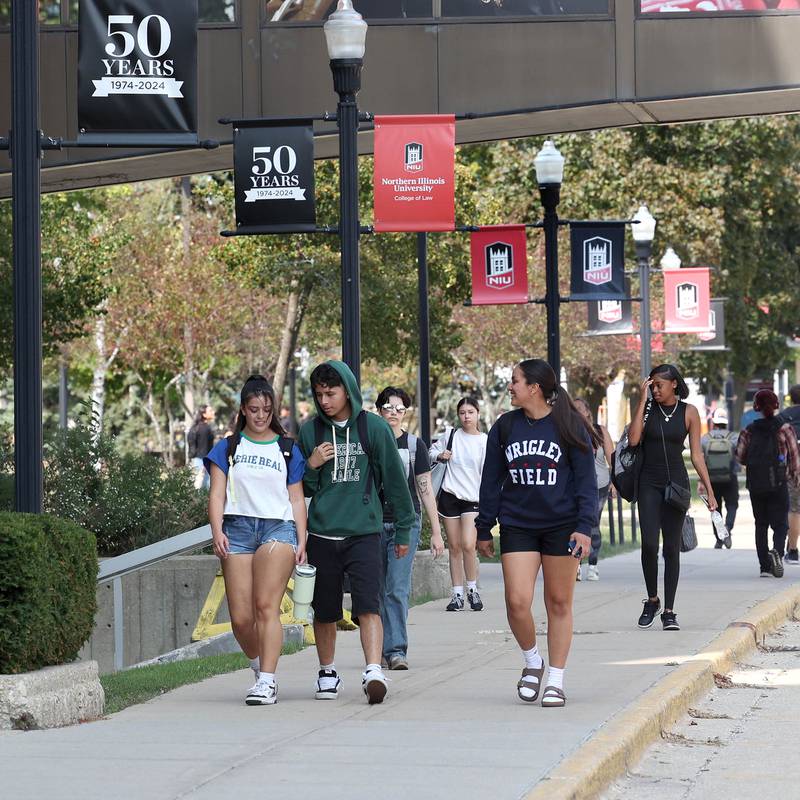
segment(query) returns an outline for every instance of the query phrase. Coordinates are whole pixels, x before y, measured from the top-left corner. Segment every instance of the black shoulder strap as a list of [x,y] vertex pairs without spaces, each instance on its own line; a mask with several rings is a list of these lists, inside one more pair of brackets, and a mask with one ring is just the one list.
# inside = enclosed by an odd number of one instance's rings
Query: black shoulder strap
[[514,423],[520,414],[524,414],[523,409],[516,409],[503,413],[497,421],[500,447],[504,453],[511,435],[511,431]]
[[449,436],[447,444],[446,449],[451,451],[454,437],[456,431],[455,427],[453,427]]
[[[375,473],[368,430],[367,412],[361,410],[357,416],[356,421],[357,430],[362,448],[368,460],[369,467],[362,500],[366,506],[370,503],[373,484],[378,485],[378,483]],[[378,486],[378,491],[382,488]]]
[[226,437],[226,460],[230,468],[233,466],[235,454],[241,439],[241,432],[238,431]]
[[287,470],[287,480],[288,478],[289,466],[292,454],[294,443],[294,441],[290,436],[284,435],[279,437],[278,444],[284,458]]
[[323,443],[325,435],[325,428],[324,424],[318,414],[314,419],[315,447]]

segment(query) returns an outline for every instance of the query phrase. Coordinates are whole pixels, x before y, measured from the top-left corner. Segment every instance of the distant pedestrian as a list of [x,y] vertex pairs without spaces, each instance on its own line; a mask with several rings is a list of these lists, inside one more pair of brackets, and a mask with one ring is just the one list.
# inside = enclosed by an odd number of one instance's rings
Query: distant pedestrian
[[475,397],[462,397],[456,406],[460,425],[457,429],[448,428],[430,449],[430,460],[447,463],[438,499],[438,512],[443,520],[446,533],[452,588],[452,595],[446,611],[460,611],[464,609],[464,584],[466,580],[466,598],[472,611],[479,611],[484,608],[477,586],[478,563],[476,553],[477,532],[475,528],[482,472],[486,449],[487,435],[479,430],[479,403]]
[[215,416],[214,408],[209,405],[201,405],[195,416],[194,421],[187,434],[188,456],[195,476],[194,483],[196,489],[209,489],[209,476],[204,466],[204,459],[213,447],[215,439],[215,431],[213,427]]
[[683,525],[691,500],[691,493],[688,475],[683,459],[684,444],[688,434],[692,463],[706,492],[710,511],[718,507],[706,468],[701,445],[701,423],[699,413],[695,407],[686,403],[689,391],[677,368],[669,363],[656,367],[642,383],[640,400],[629,429],[628,440],[631,446],[642,445],[643,465],[638,481],[637,506],[641,532],[641,563],[648,595],[638,622],[639,628],[650,628],[662,604],[657,592],[659,540],[661,536],[664,561],[664,608],[661,619],[664,631],[680,631],[674,607],[680,572],[680,551]]
[[[755,541],[760,567],[761,577],[782,577],[784,573],[783,558],[788,525],[789,499],[788,487],[791,483],[796,488],[800,482],[800,454],[793,426],[776,415],[779,405],[778,397],[771,390],[763,389],[756,393],[753,406],[764,417],[753,422],[740,433],[736,454],[740,463],[746,466],[746,478],[755,520]],[[773,547],[768,548],[768,530],[771,526],[773,533]]]
[[[789,482],[788,488],[789,498],[789,524],[787,550],[784,560],[787,565],[796,566],[800,563],[798,555],[798,539],[800,539],[800,488]],[[788,392],[792,405],[781,412],[780,417],[783,421],[791,425],[799,441],[800,439],[800,385],[793,385]]]
[[[728,415],[724,408],[716,408],[711,417],[712,428],[701,440],[704,458],[720,513],[725,509],[725,526],[729,534],[732,534],[738,508],[739,498],[739,485],[738,481],[739,465],[735,456],[738,435],[728,429]],[[715,549],[721,549],[726,541],[716,536]]]
[[[598,561],[602,543],[600,525],[608,496],[615,497],[615,491],[611,481],[611,475],[610,471],[614,449],[614,444],[606,427],[594,421],[589,403],[584,398],[575,398],[574,403],[576,408],[593,428],[598,437],[599,442],[595,448],[595,468],[598,490],[598,516],[591,532],[591,550],[589,556],[587,575],[587,581],[599,581]],[[580,563],[577,568],[577,581],[582,580],[582,568]]]
[[539,697],[545,668],[536,640],[536,632],[531,610],[536,580],[541,567],[543,575],[547,628],[549,671],[541,702],[544,707],[565,706],[564,675],[573,632],[573,601],[576,559],[588,556],[591,548],[591,531],[597,520],[597,484],[595,472],[595,447],[600,444],[599,436],[574,406],[567,392],[557,384],[555,373],[543,359],[527,359],[514,366],[509,392],[514,410],[501,415],[490,430],[480,491],[480,512],[477,520],[479,553],[488,558],[494,554],[492,529],[498,521],[507,615],[511,630],[523,653],[525,666],[516,687],[519,698],[532,703]]
[[298,446],[286,436],[277,418],[274,392],[268,381],[260,375],[250,375],[240,393],[241,403],[234,432],[215,446],[204,460],[211,477],[208,511],[215,555],[221,560],[227,599],[234,636],[249,659],[257,680],[246,696],[246,705],[269,705],[277,702],[278,691],[275,674],[283,640],[283,631],[280,619],[280,604],[295,564],[306,562],[306,509],[302,484],[306,463]]

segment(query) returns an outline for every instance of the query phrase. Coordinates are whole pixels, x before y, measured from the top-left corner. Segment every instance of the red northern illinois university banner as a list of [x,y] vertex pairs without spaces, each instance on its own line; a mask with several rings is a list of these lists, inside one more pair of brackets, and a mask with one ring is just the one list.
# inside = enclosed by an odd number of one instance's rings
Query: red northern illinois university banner
[[422,115],[418,116],[376,116],[374,132],[374,230],[384,232],[401,232],[448,231],[454,229],[454,169],[455,123],[454,115]]
[[472,288],[472,305],[523,303],[528,303],[528,286],[525,225],[509,225],[507,226],[486,226],[471,234]]
[[692,333],[709,331],[710,301],[709,272],[708,268],[681,268],[670,270],[664,270],[665,320],[664,332],[669,333]]

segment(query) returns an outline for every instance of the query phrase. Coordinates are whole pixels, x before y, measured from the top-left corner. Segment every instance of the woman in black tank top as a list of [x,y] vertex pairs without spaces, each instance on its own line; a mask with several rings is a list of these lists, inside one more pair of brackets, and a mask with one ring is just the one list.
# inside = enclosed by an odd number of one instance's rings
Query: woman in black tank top
[[682,454],[687,434],[690,442],[691,459],[707,495],[711,511],[717,507],[702,452],[700,437],[700,418],[696,408],[683,402],[690,392],[676,368],[671,365],[662,365],[655,368],[642,384],[640,401],[629,431],[629,444],[642,446],[643,466],[639,477],[637,501],[642,543],[641,560],[648,596],[638,623],[641,628],[650,628],[662,604],[657,594],[659,534],[663,538],[665,603],[661,618],[664,630],[679,630],[674,604],[680,569],[680,545],[685,512],[665,502],[664,491],[669,482],[689,489],[690,485]]

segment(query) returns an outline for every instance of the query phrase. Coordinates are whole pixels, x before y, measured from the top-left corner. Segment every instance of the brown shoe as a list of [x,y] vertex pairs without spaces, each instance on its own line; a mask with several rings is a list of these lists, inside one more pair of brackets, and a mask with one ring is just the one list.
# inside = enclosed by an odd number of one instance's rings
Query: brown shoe
[[[538,699],[541,682],[545,670],[544,661],[542,665],[539,669],[528,668],[522,669],[522,675],[517,684],[518,697],[525,702],[534,702]],[[528,696],[522,692],[523,689],[534,692],[532,696]],[[535,684],[532,679],[535,678]]]
[[546,686],[542,696],[542,707],[563,707],[566,703],[566,698],[563,690],[552,686]]

